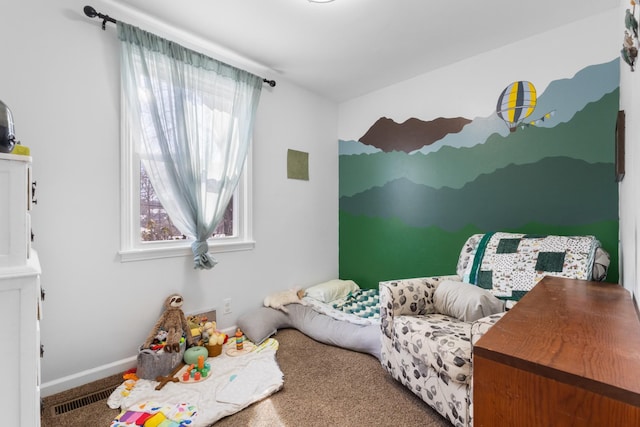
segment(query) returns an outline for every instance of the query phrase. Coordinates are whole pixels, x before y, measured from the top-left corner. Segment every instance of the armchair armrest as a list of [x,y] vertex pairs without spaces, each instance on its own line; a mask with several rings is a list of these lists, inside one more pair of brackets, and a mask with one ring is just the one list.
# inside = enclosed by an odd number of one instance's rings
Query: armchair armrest
[[450,280],[461,281],[460,277],[456,275],[440,276],[384,281],[379,283],[380,311],[380,318],[383,334],[390,338],[393,334],[393,317],[401,315],[418,315],[434,313],[435,311],[433,295],[439,283],[444,280]]
[[490,315],[477,320],[472,323],[471,332],[471,339],[472,349],[480,338],[503,317],[506,313],[506,311],[501,313]]

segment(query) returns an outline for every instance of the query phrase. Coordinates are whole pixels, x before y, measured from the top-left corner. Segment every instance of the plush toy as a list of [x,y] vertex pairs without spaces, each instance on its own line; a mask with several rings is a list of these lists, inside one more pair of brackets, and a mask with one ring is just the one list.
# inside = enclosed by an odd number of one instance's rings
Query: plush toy
[[142,347],[146,349],[150,348],[155,338],[159,335],[165,335],[160,331],[166,331],[166,344],[164,348],[166,352],[180,352],[180,342],[184,334],[186,342],[189,347],[193,345],[193,340],[190,329],[184,314],[181,308],[183,304],[183,297],[178,294],[174,294],[167,297],[164,304],[165,310],[157,321]]
[[157,334],[155,336],[150,346],[151,349],[155,351],[159,350],[163,348],[166,342],[168,334],[167,331],[161,330],[159,330]]
[[201,319],[196,315],[192,315],[187,317],[187,322],[189,326],[190,329],[196,329],[201,327]]
[[288,310],[284,306],[288,304],[295,303],[303,305],[307,305],[303,299],[305,291],[301,289],[297,288],[295,289],[280,292],[267,296],[264,300],[264,307],[271,307],[280,310],[288,314]]
[[200,329],[201,331],[201,338],[204,343],[208,343],[210,338],[213,334],[215,332],[215,328],[216,322],[211,322],[207,321],[202,325]]

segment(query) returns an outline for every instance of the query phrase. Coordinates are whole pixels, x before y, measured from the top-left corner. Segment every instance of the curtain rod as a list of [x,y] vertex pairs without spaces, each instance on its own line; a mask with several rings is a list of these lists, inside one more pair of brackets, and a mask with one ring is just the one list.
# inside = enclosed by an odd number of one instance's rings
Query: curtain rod
[[[88,6],[88,5],[83,8],[84,13],[87,17],[92,18],[97,17],[103,20],[102,25],[102,29],[106,31],[106,23],[109,22],[116,24],[117,22],[116,20],[108,15],[97,12],[92,6]],[[263,77],[263,82],[268,84],[271,87],[276,87],[276,80],[269,80]]]

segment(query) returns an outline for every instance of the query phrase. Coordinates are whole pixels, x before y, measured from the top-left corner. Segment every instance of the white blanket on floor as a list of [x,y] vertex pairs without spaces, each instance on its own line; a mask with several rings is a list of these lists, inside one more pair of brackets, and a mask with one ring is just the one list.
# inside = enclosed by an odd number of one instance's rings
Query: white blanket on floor
[[112,393],[107,402],[110,408],[126,410],[137,404],[148,401],[159,402],[166,405],[185,403],[198,407],[193,427],[203,427],[208,426],[226,416],[233,414],[258,401],[280,390],[283,385],[283,374],[275,358],[277,343],[269,345],[261,345],[253,352],[233,357],[226,354],[227,345],[220,356],[206,359],[211,365],[211,376],[206,380],[196,383],[169,382],[160,391],[154,390],[159,382],[142,379],[137,380],[134,387],[127,396],[124,382]]

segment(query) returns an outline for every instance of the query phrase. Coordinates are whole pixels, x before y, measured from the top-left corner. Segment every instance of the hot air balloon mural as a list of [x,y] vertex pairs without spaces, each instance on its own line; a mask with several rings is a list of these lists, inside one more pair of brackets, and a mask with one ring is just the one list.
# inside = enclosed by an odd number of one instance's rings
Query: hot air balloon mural
[[536,90],[533,84],[527,81],[518,81],[512,83],[503,90],[498,99],[496,111],[498,116],[505,121],[511,132],[515,132],[519,124],[534,111],[537,100]]

